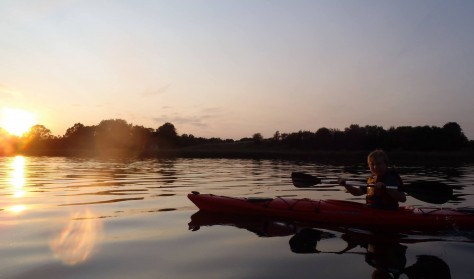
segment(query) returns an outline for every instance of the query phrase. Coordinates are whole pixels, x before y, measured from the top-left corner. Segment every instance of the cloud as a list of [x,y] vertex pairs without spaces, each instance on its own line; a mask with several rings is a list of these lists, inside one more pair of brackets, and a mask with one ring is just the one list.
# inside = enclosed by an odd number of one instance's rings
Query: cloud
[[143,96],[147,97],[149,96],[153,96],[160,95],[166,93],[171,86],[171,83],[170,83],[166,85],[158,88],[158,89],[143,93]]
[[160,124],[165,124],[163,123],[169,122],[175,125],[188,125],[203,128],[209,127],[209,122],[218,117],[220,113],[221,109],[216,107],[212,107],[210,108],[203,108],[197,113],[193,115],[182,115],[178,113],[174,113],[173,115],[162,114],[164,115],[152,118],[153,122]]
[[179,115],[172,116],[168,116],[165,115],[161,116],[152,118],[154,122],[163,124],[167,122],[169,122],[175,125],[189,125],[203,128],[209,126],[205,123],[204,119],[207,117],[197,116],[177,116]]

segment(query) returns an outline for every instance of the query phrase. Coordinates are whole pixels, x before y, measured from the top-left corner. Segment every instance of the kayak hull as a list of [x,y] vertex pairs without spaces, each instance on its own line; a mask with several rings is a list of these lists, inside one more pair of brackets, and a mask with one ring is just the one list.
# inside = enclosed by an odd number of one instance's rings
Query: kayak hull
[[399,229],[422,230],[458,229],[463,230],[474,229],[474,215],[472,211],[456,209],[443,209],[432,207],[417,208],[403,207],[393,211],[369,208],[364,204],[349,201],[333,200],[294,199],[281,197],[271,198],[251,198],[220,196],[211,194],[201,194],[194,192],[187,196],[201,211],[253,215],[292,220],[315,224],[323,224],[353,227],[360,227],[378,229]]

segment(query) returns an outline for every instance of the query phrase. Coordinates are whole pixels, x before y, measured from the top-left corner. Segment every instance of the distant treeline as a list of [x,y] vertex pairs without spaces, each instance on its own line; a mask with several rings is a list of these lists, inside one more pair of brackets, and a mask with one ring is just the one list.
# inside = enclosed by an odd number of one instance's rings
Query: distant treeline
[[270,138],[264,138],[259,132],[250,137],[238,140],[214,138],[203,138],[188,134],[178,135],[176,128],[172,123],[166,123],[156,129],[133,125],[121,119],[102,120],[98,125],[88,126],[78,123],[68,129],[63,136],[53,136],[50,130],[42,125],[34,125],[29,132],[20,137],[12,136],[0,128],[0,155],[19,154],[17,153],[46,155],[91,154],[109,152],[123,152],[139,154],[154,154],[163,151],[201,145],[232,143],[237,142],[248,143],[255,147],[284,149],[289,150],[333,151],[344,150],[371,150],[377,148],[389,150],[414,151],[455,151],[463,149],[474,149],[474,141],[469,141],[458,124],[454,122],[449,122],[442,127],[428,126],[409,127],[411,126],[393,127],[387,130],[379,126],[365,126],[353,125],[343,130],[324,128],[320,128],[314,132],[308,131],[302,131],[290,133],[282,133],[278,131]]
[[[473,148],[473,142],[468,140],[458,123],[450,122],[441,127],[429,126],[423,126],[411,127],[409,126],[393,127],[387,130],[379,126],[367,126],[351,125],[342,131],[336,129],[320,128],[316,132],[304,131],[288,134],[280,134],[276,132],[273,138],[273,142],[294,148],[299,148],[315,150],[372,150],[378,148],[389,150],[418,151],[450,151],[459,150],[465,148]],[[254,134],[255,140],[262,137],[258,134]]]

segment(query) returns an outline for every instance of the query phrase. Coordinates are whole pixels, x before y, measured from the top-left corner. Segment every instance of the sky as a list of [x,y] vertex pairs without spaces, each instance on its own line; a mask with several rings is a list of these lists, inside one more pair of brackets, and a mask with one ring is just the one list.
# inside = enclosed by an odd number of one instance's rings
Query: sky
[[155,129],[167,122],[173,123],[179,134],[192,134],[198,137],[213,137],[238,139],[260,133],[266,138],[277,132],[289,133],[301,130],[315,131],[322,127],[344,130],[352,124],[381,126],[385,128],[404,126],[442,126],[449,122],[457,122],[470,140],[474,138],[474,1],[403,0],[397,1],[363,0],[359,1],[317,0],[308,1],[296,0],[172,0],[0,0],[0,108],[20,108],[34,113],[39,124],[51,130],[53,135],[62,135],[77,122],[91,127],[107,119],[123,119],[129,123]]

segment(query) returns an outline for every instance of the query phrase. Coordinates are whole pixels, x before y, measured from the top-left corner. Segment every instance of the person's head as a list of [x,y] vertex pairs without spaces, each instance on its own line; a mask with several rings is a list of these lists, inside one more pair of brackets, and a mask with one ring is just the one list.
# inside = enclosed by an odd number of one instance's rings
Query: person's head
[[388,271],[380,269],[375,269],[372,273],[371,278],[374,279],[391,279],[393,278]]
[[373,175],[383,175],[388,169],[389,164],[387,154],[382,150],[377,149],[369,154],[367,158],[368,165],[370,170]]

